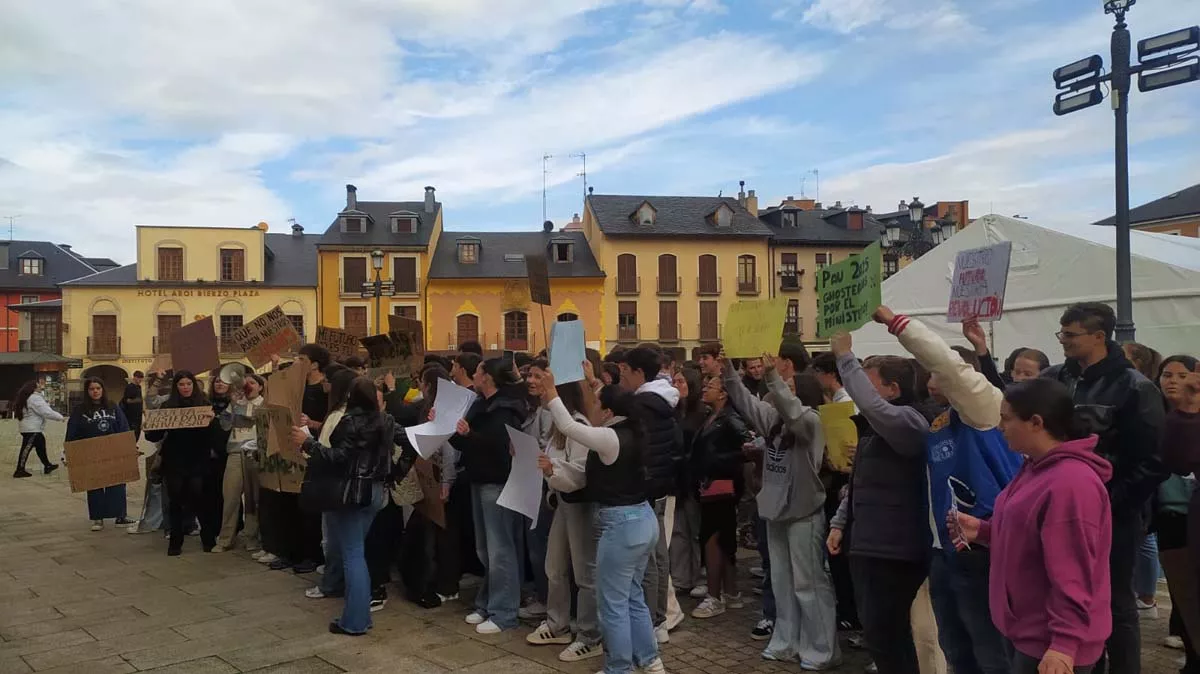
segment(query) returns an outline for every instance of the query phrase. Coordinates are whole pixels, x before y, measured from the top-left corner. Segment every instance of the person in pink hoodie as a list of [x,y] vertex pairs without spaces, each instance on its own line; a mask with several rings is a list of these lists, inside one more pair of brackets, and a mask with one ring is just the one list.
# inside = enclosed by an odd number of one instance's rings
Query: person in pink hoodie
[[948,518],[951,529],[959,529],[958,546],[989,545],[992,555],[989,594],[992,621],[1015,648],[1012,673],[1047,674],[1089,673],[1100,658],[1112,628],[1109,561],[1112,533],[1110,506],[1105,484],[1112,474],[1112,466],[1094,452],[1097,436],[1079,438],[1074,421],[1074,402],[1065,385],[1050,379],[1033,379],[1006,389],[1000,426],[1011,449],[1027,456],[1026,463],[996,499],[992,520],[986,522],[953,510]]

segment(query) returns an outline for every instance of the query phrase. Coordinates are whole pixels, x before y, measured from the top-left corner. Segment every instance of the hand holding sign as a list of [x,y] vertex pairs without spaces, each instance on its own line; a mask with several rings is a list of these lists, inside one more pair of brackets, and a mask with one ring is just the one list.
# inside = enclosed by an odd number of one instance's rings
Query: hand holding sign
[[995,321],[1001,317],[1012,248],[1012,241],[1004,241],[992,246],[960,251],[956,256],[947,316],[948,322],[958,322],[970,319],[982,321]]
[[881,305],[882,259],[880,242],[876,242],[864,250],[862,254],[853,256],[841,262],[827,266],[819,270],[817,280],[817,291],[819,299],[819,309],[817,335],[824,338],[838,332],[857,330],[869,320],[873,311]]

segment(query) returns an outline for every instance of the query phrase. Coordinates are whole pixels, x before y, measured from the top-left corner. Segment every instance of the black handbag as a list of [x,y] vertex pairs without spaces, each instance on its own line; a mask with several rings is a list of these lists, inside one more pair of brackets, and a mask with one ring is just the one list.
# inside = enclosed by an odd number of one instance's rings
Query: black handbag
[[361,508],[370,505],[374,496],[374,480],[367,478],[345,476],[343,467],[328,461],[317,454],[309,456],[307,469],[301,487],[299,502],[302,509],[311,512],[323,512],[345,508]]

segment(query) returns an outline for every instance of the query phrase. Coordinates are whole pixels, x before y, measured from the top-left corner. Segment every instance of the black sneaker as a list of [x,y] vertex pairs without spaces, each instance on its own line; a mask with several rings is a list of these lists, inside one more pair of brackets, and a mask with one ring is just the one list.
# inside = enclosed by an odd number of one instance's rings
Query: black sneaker
[[318,566],[315,562],[309,561],[303,561],[293,566],[293,572],[297,574],[306,574],[315,572]]
[[370,603],[370,612],[376,612],[384,609],[388,600],[386,588],[380,588],[373,591]]
[[15,478],[25,478],[32,477],[32,474],[27,471],[23,469],[17,469],[12,476]]
[[751,632],[751,639],[758,641],[768,640],[773,636],[774,621],[764,618],[758,622]]
[[44,467],[44,474],[49,474],[53,472],[59,468],[59,465],[55,464],[51,464]]
[[293,563],[289,561],[282,558],[279,558],[269,564],[269,568],[276,571],[281,570],[288,569],[292,567]]

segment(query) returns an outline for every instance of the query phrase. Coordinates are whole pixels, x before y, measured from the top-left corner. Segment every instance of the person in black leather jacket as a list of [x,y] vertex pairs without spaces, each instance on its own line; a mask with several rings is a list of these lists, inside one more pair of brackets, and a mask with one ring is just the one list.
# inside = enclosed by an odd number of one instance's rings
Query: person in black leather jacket
[[1136,370],[1113,339],[1116,320],[1113,310],[1104,303],[1078,303],[1067,308],[1060,320],[1061,330],[1057,335],[1067,360],[1064,364],[1048,368],[1041,376],[1061,381],[1070,389],[1076,404],[1076,415],[1086,428],[1101,437],[1095,451],[1113,465],[1113,476],[1107,485],[1111,501],[1113,534],[1110,561],[1112,587],[1113,631],[1107,645],[1108,670],[1116,674],[1140,672],[1140,630],[1134,594],[1131,586],[1136,553],[1144,533],[1144,513],[1147,503],[1167,474],[1159,456],[1159,445],[1165,414],[1163,398],[1157,387]]

